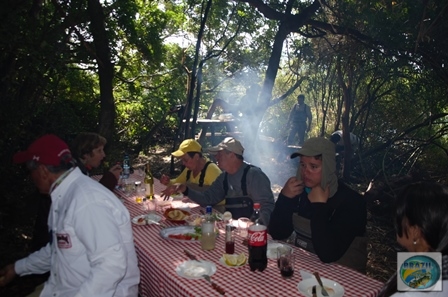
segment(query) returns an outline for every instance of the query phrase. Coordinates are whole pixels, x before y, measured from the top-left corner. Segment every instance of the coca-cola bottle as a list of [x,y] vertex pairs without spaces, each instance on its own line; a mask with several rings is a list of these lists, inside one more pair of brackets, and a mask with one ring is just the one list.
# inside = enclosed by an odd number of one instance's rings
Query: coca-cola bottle
[[263,223],[261,219],[260,212],[260,207],[261,209],[260,203],[254,203],[253,206],[253,213],[251,217],[252,224],[262,224],[263,226]]
[[248,232],[248,243],[249,259],[249,263],[251,271],[259,270],[261,273],[267,266],[267,227],[262,224],[259,213],[260,205],[259,203],[254,203],[254,214],[252,217],[253,224],[249,227]]

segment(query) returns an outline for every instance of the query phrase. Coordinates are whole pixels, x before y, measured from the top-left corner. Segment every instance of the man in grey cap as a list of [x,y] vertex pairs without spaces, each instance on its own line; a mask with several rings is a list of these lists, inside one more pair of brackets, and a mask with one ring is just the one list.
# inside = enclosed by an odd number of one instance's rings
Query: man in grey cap
[[261,217],[263,224],[268,225],[271,213],[274,208],[274,197],[271,188],[270,180],[261,169],[245,162],[243,157],[244,149],[239,141],[232,137],[228,137],[216,146],[209,148],[208,151],[215,156],[220,169],[224,171],[212,184],[207,190],[201,193],[196,191],[184,184],[176,184],[168,187],[161,193],[167,196],[177,192],[181,192],[192,200],[198,203],[202,206],[211,205],[215,205],[226,198],[226,205],[232,203],[231,199],[237,197],[249,197],[254,203],[257,202],[261,204]]
[[365,237],[367,218],[366,204],[363,197],[336,178],[335,147],[332,142],[324,138],[317,137],[308,139],[299,151],[292,154],[291,159],[300,156],[300,162],[296,177],[289,178],[279,196],[272,214],[268,231],[273,238],[283,240],[288,238],[294,230],[295,245],[315,253],[324,263],[335,262],[365,273],[367,258],[367,246]]

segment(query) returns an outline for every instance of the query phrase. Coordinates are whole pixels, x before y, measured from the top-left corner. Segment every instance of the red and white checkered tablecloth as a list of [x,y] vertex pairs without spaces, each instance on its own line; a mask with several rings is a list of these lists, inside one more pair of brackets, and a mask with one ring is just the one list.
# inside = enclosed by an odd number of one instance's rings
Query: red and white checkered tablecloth
[[[323,263],[313,254],[295,247],[295,273],[291,279],[282,279],[275,260],[268,259],[268,266],[263,272],[255,271],[250,271],[249,265],[236,268],[231,268],[221,265],[219,261],[223,254],[225,246],[223,232],[224,226],[220,226],[220,234],[216,241],[216,248],[211,251],[203,251],[199,242],[182,242],[166,240],[160,236],[161,226],[153,225],[133,225],[134,239],[141,273],[140,292],[141,297],[158,296],[221,296],[203,279],[192,280],[180,277],[175,271],[176,266],[189,259],[184,253],[185,248],[202,260],[207,260],[216,264],[217,272],[210,278],[225,290],[225,296],[305,296],[298,291],[298,283],[302,280],[299,270],[310,272],[318,271],[322,277],[335,281],[344,287],[345,292],[344,296],[353,297],[375,297],[384,284],[379,281],[340,265]],[[133,195],[127,195],[119,190],[115,190],[117,195],[124,199],[124,203],[130,212],[131,218],[144,213],[141,205],[136,203]],[[248,255],[247,247],[242,244],[242,238],[236,235],[235,246],[235,253],[239,254],[243,252]],[[157,199],[165,186],[155,179],[154,187]],[[177,226],[170,221],[162,220],[163,224],[167,226]],[[191,213],[199,213],[200,207],[191,208]],[[140,178],[134,174],[131,178]]]

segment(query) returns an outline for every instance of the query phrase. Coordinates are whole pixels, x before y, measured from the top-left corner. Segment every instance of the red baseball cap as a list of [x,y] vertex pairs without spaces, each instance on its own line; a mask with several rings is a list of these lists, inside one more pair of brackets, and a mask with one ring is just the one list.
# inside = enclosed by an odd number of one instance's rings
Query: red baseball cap
[[17,164],[24,163],[28,161],[34,160],[39,163],[45,165],[51,165],[56,166],[60,165],[61,157],[67,154],[71,154],[68,145],[62,140],[58,137],[52,134],[46,134],[36,140],[30,145],[26,151],[17,152],[13,157],[13,162]]

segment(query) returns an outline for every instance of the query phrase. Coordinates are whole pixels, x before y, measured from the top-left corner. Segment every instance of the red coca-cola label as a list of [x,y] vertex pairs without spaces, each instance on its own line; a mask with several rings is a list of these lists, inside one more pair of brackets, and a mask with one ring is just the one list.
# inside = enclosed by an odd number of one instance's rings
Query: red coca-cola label
[[267,245],[267,233],[266,226],[260,225],[253,225],[249,227],[248,234],[248,245],[253,246],[262,246]]

